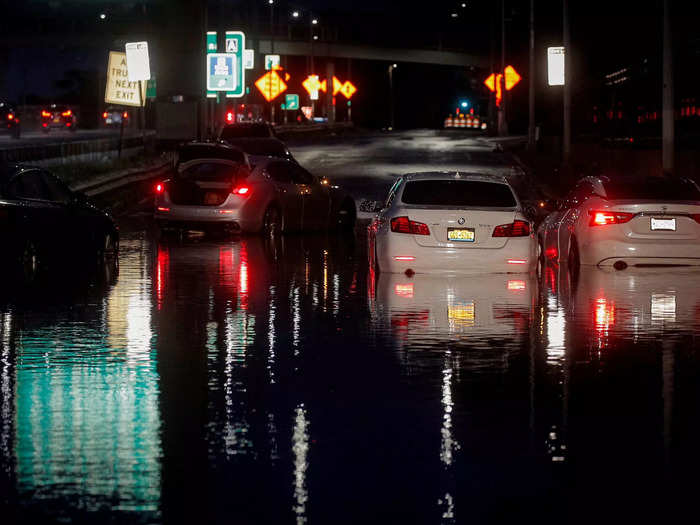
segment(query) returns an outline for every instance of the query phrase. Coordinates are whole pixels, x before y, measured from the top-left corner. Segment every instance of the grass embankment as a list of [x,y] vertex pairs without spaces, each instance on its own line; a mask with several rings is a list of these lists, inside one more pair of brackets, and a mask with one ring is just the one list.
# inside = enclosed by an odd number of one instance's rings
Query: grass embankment
[[127,170],[136,170],[145,169],[160,164],[169,158],[163,154],[154,152],[143,152],[133,156],[118,158],[106,158],[100,161],[78,162],[67,163],[50,167],[50,170],[57,175],[65,182],[69,185],[80,183],[112,173],[123,172]]

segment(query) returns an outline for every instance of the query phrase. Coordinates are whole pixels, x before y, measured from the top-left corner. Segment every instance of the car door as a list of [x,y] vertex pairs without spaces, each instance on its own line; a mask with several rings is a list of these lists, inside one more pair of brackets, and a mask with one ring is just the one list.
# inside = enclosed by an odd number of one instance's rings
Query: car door
[[273,161],[268,164],[265,170],[272,184],[274,194],[272,200],[280,205],[284,223],[285,230],[301,229],[302,225],[303,215],[302,199],[297,185],[293,183],[293,175],[294,163],[282,161]]
[[568,257],[571,241],[576,223],[584,212],[583,205],[594,192],[593,185],[588,181],[581,181],[574,189],[566,199],[566,208],[562,210],[562,214],[558,224],[558,250],[560,255],[560,259],[564,260]]
[[51,201],[48,189],[39,169],[30,169],[19,172],[8,184],[8,197],[19,201],[21,211],[20,215],[27,240],[32,241],[38,250],[42,251],[46,254],[55,254],[60,250],[61,236],[61,216],[59,207]]
[[302,229],[309,230],[317,230],[326,228],[328,225],[330,210],[330,197],[328,188],[320,183],[317,178],[300,166],[295,165],[292,174],[292,179],[298,189],[302,202]]

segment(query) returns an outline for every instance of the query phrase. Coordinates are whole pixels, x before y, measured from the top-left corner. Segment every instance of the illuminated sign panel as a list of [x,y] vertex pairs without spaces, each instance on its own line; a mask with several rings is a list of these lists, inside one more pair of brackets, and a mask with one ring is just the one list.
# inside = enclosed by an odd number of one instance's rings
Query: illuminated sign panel
[[265,100],[269,102],[274,99],[287,89],[287,86],[285,82],[279,75],[276,70],[271,70],[266,73],[255,82],[255,85],[261,93],[265,99]]
[[[485,79],[484,83],[489,90],[496,93],[496,105],[500,106],[502,99],[502,82],[504,75],[500,73],[497,74],[493,73]],[[504,70],[505,76],[505,90],[511,90],[522,78],[512,66],[508,65]]]
[[138,107],[143,105],[146,98],[146,83],[142,83],[141,88],[141,96],[139,96],[139,82],[129,80],[126,58],[126,53],[120,52],[110,51],[108,62],[107,79],[105,93],[105,103],[112,104]]
[[565,48],[561,46],[558,47],[548,47],[547,51],[548,61],[548,83],[550,86],[559,85],[565,85]]

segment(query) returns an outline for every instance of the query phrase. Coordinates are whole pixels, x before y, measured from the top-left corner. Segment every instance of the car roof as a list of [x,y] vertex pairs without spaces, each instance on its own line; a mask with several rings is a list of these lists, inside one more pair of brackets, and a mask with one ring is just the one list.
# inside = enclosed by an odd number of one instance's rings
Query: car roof
[[249,165],[248,157],[246,153],[240,148],[221,142],[201,142],[193,141],[179,145],[177,152],[178,156],[177,163],[198,159],[221,159],[239,162],[242,157],[245,163]]
[[403,176],[406,181],[425,180],[459,180],[478,181],[503,184],[510,185],[504,176],[476,173],[456,171],[434,171],[432,172],[424,172],[410,173]]

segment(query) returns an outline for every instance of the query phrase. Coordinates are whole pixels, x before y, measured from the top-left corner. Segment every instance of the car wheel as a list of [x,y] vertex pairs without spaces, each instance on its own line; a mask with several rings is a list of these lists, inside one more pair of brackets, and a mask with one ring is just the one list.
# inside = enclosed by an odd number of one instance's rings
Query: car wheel
[[282,217],[279,209],[275,206],[269,206],[265,212],[263,220],[263,228],[262,230],[263,234],[269,237],[275,237],[282,233]]
[[20,261],[23,274],[26,279],[30,280],[34,278],[39,268],[39,259],[36,247],[32,241],[26,241],[23,248]]
[[341,206],[337,216],[336,223],[337,228],[344,231],[348,231],[354,228],[356,219],[356,215],[354,203],[350,201],[345,201]]

